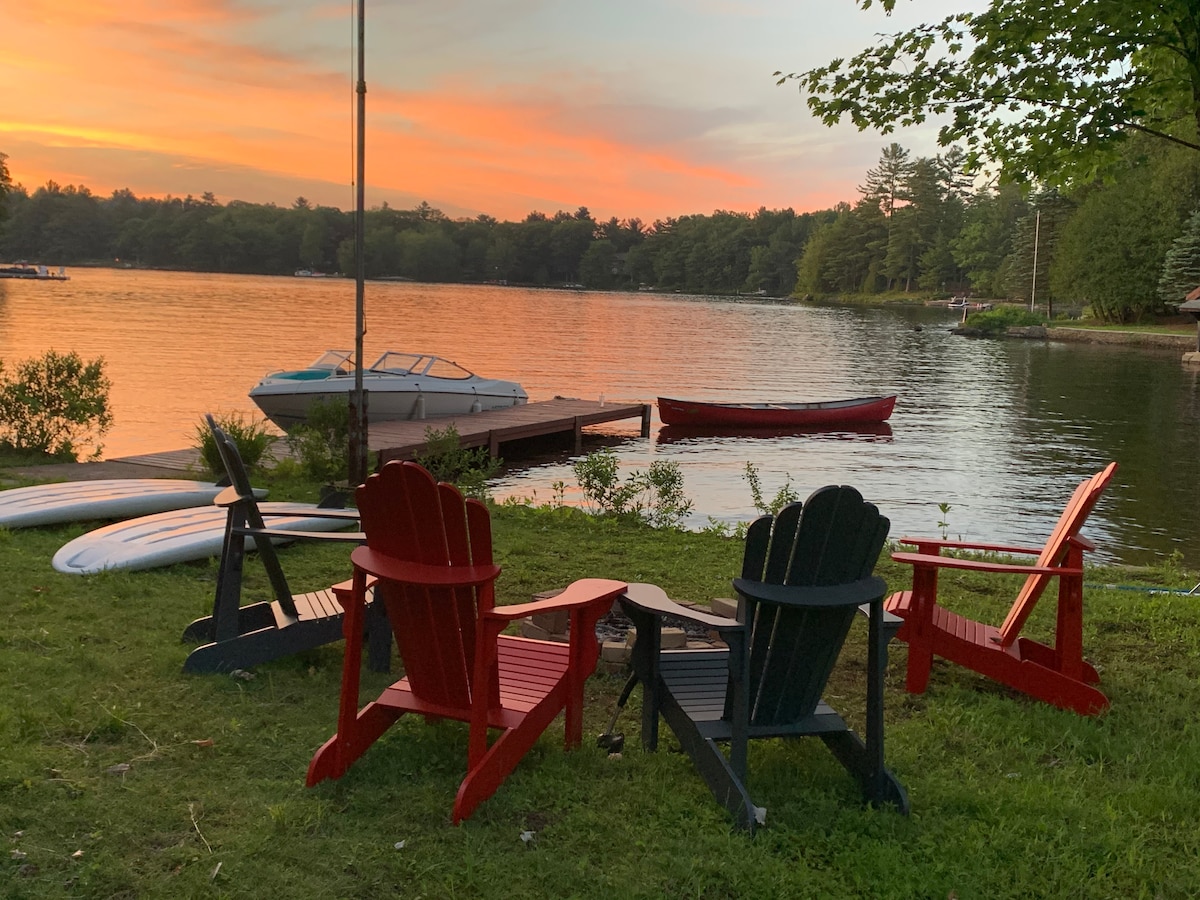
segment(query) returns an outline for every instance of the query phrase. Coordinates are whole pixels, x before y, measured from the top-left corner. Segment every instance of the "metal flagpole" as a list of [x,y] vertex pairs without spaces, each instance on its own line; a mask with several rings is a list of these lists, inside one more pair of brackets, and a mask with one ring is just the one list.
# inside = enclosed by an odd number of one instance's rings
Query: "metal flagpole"
[[1033,267],[1031,291],[1031,301],[1030,312],[1034,314],[1036,306],[1036,284],[1037,272],[1038,252],[1040,233],[1040,209],[1036,211],[1035,224],[1035,240],[1033,256]]
[[366,481],[368,466],[368,432],[367,397],[364,389],[363,365],[365,323],[365,228],[364,221],[365,139],[365,0],[358,0],[357,101],[355,247],[356,281],[356,324],[354,393],[350,411],[349,434],[349,479],[352,486]]

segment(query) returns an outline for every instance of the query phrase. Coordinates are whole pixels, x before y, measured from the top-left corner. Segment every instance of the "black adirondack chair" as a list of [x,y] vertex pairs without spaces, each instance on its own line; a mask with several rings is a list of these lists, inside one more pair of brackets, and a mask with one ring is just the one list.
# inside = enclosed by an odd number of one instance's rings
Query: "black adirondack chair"
[[[228,511],[212,615],[196,619],[184,630],[183,641],[204,642],[190,653],[183,666],[185,673],[217,672],[245,668],[342,639],[344,611],[336,593],[350,591],[350,582],[309,593],[292,594],[275,549],[276,540],[310,540],[333,541],[356,545],[365,540],[362,532],[273,531],[265,520],[274,513],[260,508],[237,446],[209,414],[207,420],[231,485],[213,500]],[[241,591],[247,537],[252,539],[271,583],[274,600],[241,606]],[[390,637],[386,623],[370,603],[367,614],[368,662],[375,671],[387,671],[390,660]],[[348,526],[358,522],[358,514],[334,500],[332,506],[319,506],[307,512],[291,509],[278,515],[344,518]]]
[[[654,585],[631,585],[620,602],[637,629],[632,658],[634,676],[643,686],[642,743],[648,751],[657,748],[658,716],[662,715],[718,801],[730,811],[738,827],[752,832],[765,818],[765,810],[754,806],[746,786],[748,740],[756,738],[819,736],[860,785],[864,799],[871,804],[892,804],[905,814],[910,808],[905,790],[883,763],[883,685],[887,643],[901,622],[884,614],[885,581],[871,574],[891,524],[851,486],[829,486],[815,491],[806,502],[788,505],[776,517],[762,516],[749,527],[741,577],[732,581],[740,602],[736,621],[677,605]],[[869,616],[865,741],[821,697],[859,607]],[[661,651],[661,616],[692,620],[719,632],[729,649]],[[728,757],[716,744],[729,743]]]

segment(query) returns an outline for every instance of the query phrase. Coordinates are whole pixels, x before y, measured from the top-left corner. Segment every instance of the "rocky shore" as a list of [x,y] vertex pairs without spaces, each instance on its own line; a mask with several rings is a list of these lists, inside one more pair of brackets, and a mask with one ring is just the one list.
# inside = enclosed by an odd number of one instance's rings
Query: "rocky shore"
[[[1006,336],[1013,338],[1068,342],[1136,346],[1178,350],[1182,352],[1195,351],[1199,348],[1196,333],[1170,333],[1104,330],[1100,329],[1049,327],[1039,326],[1011,327],[1006,331]],[[969,327],[959,327],[953,333],[969,336],[983,336],[983,330]]]

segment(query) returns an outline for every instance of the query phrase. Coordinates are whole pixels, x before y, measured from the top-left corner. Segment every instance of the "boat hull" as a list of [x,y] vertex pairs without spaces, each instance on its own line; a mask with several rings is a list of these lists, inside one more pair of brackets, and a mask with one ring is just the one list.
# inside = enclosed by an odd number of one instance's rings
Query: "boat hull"
[[[393,385],[374,383],[369,378],[364,380],[369,421],[374,422],[434,418],[468,414],[472,412],[510,407],[528,402],[523,390],[509,382],[499,382],[483,379],[463,390],[450,391],[418,389],[415,385]],[[269,420],[285,431],[306,421],[311,404],[322,402],[348,403],[353,387],[353,378],[337,378],[324,381],[291,385],[260,385],[250,392],[250,397]]]
[[755,428],[828,426],[884,422],[891,416],[896,400],[895,395],[889,395],[810,403],[715,403],[658,397],[659,415],[664,425],[698,427],[740,427]]

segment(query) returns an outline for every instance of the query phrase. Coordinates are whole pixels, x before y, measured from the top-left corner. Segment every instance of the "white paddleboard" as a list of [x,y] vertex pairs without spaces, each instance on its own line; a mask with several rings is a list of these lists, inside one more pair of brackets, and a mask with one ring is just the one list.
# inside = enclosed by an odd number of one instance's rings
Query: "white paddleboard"
[[0,490],[0,526],[11,528],[27,527],[97,519],[126,518],[197,506],[210,505],[222,488],[210,482],[164,479],[112,479],[47,484]]
[[[225,508],[209,506],[171,511],[116,523],[94,530],[67,543],[55,553],[51,563],[57,571],[69,574],[93,574],[110,569],[140,570],[221,555],[227,515]],[[349,517],[323,517],[272,515],[264,519],[271,529],[297,531],[331,531],[357,526],[357,519]],[[263,503],[258,506],[263,513],[313,512],[319,510],[315,504],[289,503]],[[253,538],[246,538],[246,550],[254,549]]]

